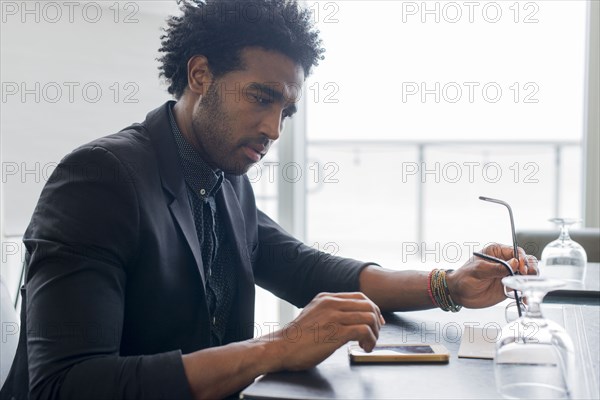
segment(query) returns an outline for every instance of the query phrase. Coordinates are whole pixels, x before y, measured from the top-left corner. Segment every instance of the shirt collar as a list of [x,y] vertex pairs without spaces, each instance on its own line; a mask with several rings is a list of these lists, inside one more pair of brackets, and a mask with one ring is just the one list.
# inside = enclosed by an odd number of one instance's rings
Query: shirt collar
[[223,172],[219,170],[212,170],[190,143],[183,136],[176,123],[172,109],[173,105],[169,106],[169,117],[172,130],[177,146],[180,160],[186,182],[197,195],[204,199],[214,196],[220,190],[224,176]]

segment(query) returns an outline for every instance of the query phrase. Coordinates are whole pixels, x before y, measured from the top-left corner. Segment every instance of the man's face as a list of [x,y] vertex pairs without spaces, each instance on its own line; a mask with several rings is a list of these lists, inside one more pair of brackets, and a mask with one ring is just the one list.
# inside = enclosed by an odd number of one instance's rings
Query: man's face
[[247,172],[251,165],[259,161],[267,153],[273,141],[277,140],[282,130],[285,119],[295,112],[295,102],[299,99],[301,86],[304,79],[303,68],[281,53],[252,47],[242,51],[243,70],[230,72],[213,81],[193,112],[192,121],[192,132],[200,148],[200,153],[211,166],[233,174],[239,175]]

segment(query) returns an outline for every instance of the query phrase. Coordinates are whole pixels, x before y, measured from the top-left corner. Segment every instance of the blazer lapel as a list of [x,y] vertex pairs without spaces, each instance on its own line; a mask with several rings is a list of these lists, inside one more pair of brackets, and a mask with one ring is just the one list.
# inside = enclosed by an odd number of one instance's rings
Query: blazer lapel
[[192,212],[187,198],[183,199],[179,196],[172,201],[169,205],[170,210],[174,218],[178,224],[192,252],[200,274],[203,286],[205,287],[206,282],[198,237],[195,229]]
[[251,277],[253,282],[252,268],[250,262],[250,258],[246,244],[246,238],[245,234],[246,230],[244,218],[237,197],[233,188],[228,180],[224,178],[222,186],[221,195],[223,203],[225,206],[226,215],[225,219],[228,228],[228,232],[235,246],[236,252],[239,256],[239,260],[243,268],[243,272],[246,277]]
[[238,258],[236,264],[237,268],[239,304],[240,308],[240,323],[246,328],[252,325],[254,316],[254,302],[255,291],[254,286],[255,282],[247,246],[245,220],[238,199],[232,186],[228,179],[224,179],[221,190],[218,195],[225,207],[225,221],[230,240],[232,241]]
[[149,113],[144,124],[153,142],[157,156],[162,185],[169,198],[169,208],[173,217],[181,230],[192,253],[199,271],[204,288],[206,283],[200,247],[194,224],[193,214],[190,206],[186,187],[179,161],[179,157],[169,121],[169,113],[170,101]]

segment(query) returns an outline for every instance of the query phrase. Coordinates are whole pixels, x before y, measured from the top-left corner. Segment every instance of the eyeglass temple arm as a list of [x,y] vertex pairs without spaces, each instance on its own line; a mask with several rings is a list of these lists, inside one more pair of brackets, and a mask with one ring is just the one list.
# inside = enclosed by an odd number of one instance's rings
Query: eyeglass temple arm
[[518,248],[514,223],[514,220],[512,210],[509,204],[501,200],[496,199],[483,196],[479,196],[480,200],[491,202],[503,205],[508,209],[511,225],[511,229],[513,245],[514,258],[519,259],[518,252]]

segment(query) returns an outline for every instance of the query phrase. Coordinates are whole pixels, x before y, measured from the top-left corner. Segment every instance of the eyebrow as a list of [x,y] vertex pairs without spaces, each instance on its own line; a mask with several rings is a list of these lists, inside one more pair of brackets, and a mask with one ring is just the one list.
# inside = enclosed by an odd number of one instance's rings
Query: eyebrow
[[[274,100],[285,103],[287,102],[287,100],[283,93],[271,85],[267,85],[257,82],[253,82],[248,85],[249,89],[254,89],[273,97]],[[289,114],[291,115],[297,112],[297,108],[295,103],[291,103],[285,107]]]

